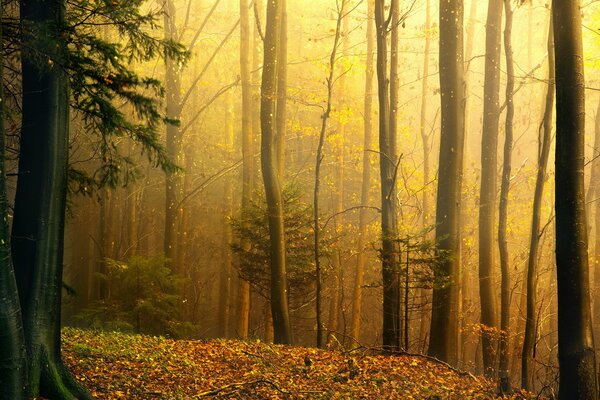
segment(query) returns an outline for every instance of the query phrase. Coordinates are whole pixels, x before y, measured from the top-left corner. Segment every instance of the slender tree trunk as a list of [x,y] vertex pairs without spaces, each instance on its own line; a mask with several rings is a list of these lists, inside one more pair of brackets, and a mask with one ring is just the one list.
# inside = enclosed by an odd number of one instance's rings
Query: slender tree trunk
[[[222,267],[220,277],[219,308],[219,337],[229,337],[230,306],[232,273],[232,256],[231,247],[233,243],[233,237],[232,228],[230,223],[233,213],[233,187],[231,179],[225,181],[223,196],[225,209],[223,211],[223,246]],[[232,97],[230,93],[227,96],[227,117],[225,137],[226,141],[225,146],[228,158],[232,156],[233,151],[234,137],[234,119]]]
[[[420,134],[423,151],[423,179],[422,202],[422,223],[423,229],[427,229],[430,223],[430,194],[428,189],[430,177],[430,155],[431,147],[430,143],[431,135],[427,130],[427,113],[429,62],[431,38],[431,23],[430,0],[426,0],[425,7],[426,18],[424,31],[425,33],[425,40],[422,79],[421,96],[420,123]],[[425,306],[420,317],[419,338],[423,340],[427,326],[426,324],[428,311]],[[429,296],[429,290],[425,288],[419,289],[421,302],[424,303]]]
[[[240,0],[240,69],[242,92],[242,125],[241,130],[242,140],[242,200],[241,204],[242,214],[246,213],[250,206],[254,189],[254,179],[255,175],[254,166],[254,141],[252,124],[253,122],[253,106],[250,64],[250,21],[249,10],[250,6],[247,0]],[[248,336],[249,315],[250,307],[250,286],[248,281],[244,280],[240,280],[238,297],[237,336],[245,340]],[[245,249],[249,249],[250,243],[243,243],[242,245]]]
[[434,287],[432,301],[432,316],[428,354],[454,364],[457,359],[458,317],[458,281],[460,268],[457,257],[459,251],[458,234],[460,223],[460,201],[464,140],[464,124],[463,39],[463,0],[440,0],[439,26],[440,32],[439,56],[440,60],[441,132],[438,186],[436,212],[436,242],[442,259],[436,273],[436,278],[447,281],[446,285]]
[[[367,23],[367,44],[366,67],[366,74],[364,98],[364,122],[363,127],[364,131],[363,154],[362,172],[361,195],[361,205],[367,205],[369,201],[369,193],[371,174],[369,151],[371,146],[372,136],[372,101],[374,66],[373,54],[374,46],[374,0],[368,0]],[[360,338],[360,324],[365,268],[365,249],[367,241],[367,209],[361,208],[359,212],[359,233],[357,247],[357,260],[354,285],[352,315],[351,330],[351,337],[357,345]]]
[[397,87],[397,42],[398,0],[392,0],[391,7],[392,18],[396,23],[392,22],[392,51],[390,63],[390,72],[388,76],[388,60],[387,41],[389,20],[385,14],[385,0],[375,0],[375,21],[377,37],[377,73],[379,108],[379,136],[382,218],[381,222],[382,234],[382,248],[381,252],[383,285],[383,346],[392,351],[400,349],[400,338],[399,301],[400,297],[399,288],[397,232],[397,200],[395,190],[395,172],[397,160],[396,145],[396,119],[395,115]]
[[[21,139],[19,163],[19,176],[16,193],[12,237],[12,249],[15,272],[19,293],[28,357],[28,381],[31,397],[43,396],[53,398],[70,399],[91,397],[72,376],[61,361],[60,320],[65,216],[68,158],[68,83],[66,74],[61,67],[65,51],[60,33],[64,23],[64,3],[60,1],[48,2],[40,0],[29,0],[20,2],[22,26],[24,30],[26,43],[22,56],[22,84],[23,90]],[[37,57],[40,53],[49,55],[49,62],[40,63]]]
[[499,210],[498,238],[501,270],[501,318],[499,344],[499,376],[502,393],[507,393],[511,391],[509,368],[509,336],[510,314],[510,284],[509,257],[507,235],[508,206],[512,163],[513,135],[514,105],[513,99],[514,85],[514,71],[512,45],[512,21],[513,13],[510,0],[504,0],[505,19],[504,42],[506,61],[507,80],[506,87],[506,104],[505,139],[503,157],[503,163]]
[[[178,270],[177,259],[178,202],[181,196],[182,179],[180,171],[167,170],[166,175],[165,200],[165,219],[164,252],[169,264],[174,270]],[[167,117],[174,120],[179,120],[181,116],[181,86],[179,65],[177,61],[167,56],[165,60],[165,81],[166,95]],[[179,125],[169,124],[166,127],[166,149],[168,157],[177,164],[181,165],[181,154],[182,140]],[[176,8],[172,0],[165,0],[165,13],[164,17],[165,31],[165,39],[170,40],[176,40],[178,36],[175,15]]]
[[558,299],[559,385],[559,400],[576,398],[582,400],[598,399],[595,355],[590,302],[584,186],[585,83],[584,78],[580,0],[567,1],[553,1],[552,7],[556,58],[556,144],[555,169],[556,195],[555,199],[556,219],[556,248]]
[[552,17],[549,24],[548,47],[548,80],[543,121],[540,126],[540,140],[538,152],[538,166],[532,214],[529,255],[527,267],[526,292],[526,314],[521,363],[521,386],[527,390],[533,390],[533,377],[537,319],[537,292],[538,258],[540,235],[540,221],[547,166],[552,138],[552,121],[553,117],[555,69],[554,42],[552,30]]
[[[477,322],[473,315],[470,320],[467,320],[464,310],[464,305],[468,303],[470,299],[471,303],[475,297],[471,295],[473,285],[473,272],[469,269],[463,268],[460,272],[460,276],[458,308],[459,321],[458,334],[458,361],[457,365],[466,365],[470,362],[469,355],[476,351],[469,353],[467,343],[472,335],[467,327]],[[476,38],[476,29],[475,25],[477,17],[477,10],[478,0],[471,0],[469,8],[469,15],[465,29],[466,36],[465,41],[464,64],[464,84],[465,92],[464,121],[465,125],[464,134],[464,145],[463,168],[468,161],[470,150],[469,137],[468,132],[471,130],[469,125],[470,95],[469,97],[471,71],[470,64],[472,60],[472,52],[474,39]],[[461,225],[458,240],[460,248],[460,259],[466,259],[466,254],[464,254],[466,247],[462,245],[461,234],[465,229],[464,217],[465,207],[461,207]]]
[[275,343],[281,343],[290,344],[292,340],[289,317],[285,240],[283,206],[275,146],[275,107],[278,63],[277,56],[279,50],[278,35],[280,23],[281,4],[280,0],[268,0],[267,7],[267,17],[265,33],[263,75],[262,73],[261,97],[261,165],[267,203],[270,244],[271,291],[271,307],[273,316],[274,336]]
[[481,176],[480,199],[479,228],[479,266],[482,336],[482,350],[485,376],[494,376],[496,369],[496,340],[490,330],[497,328],[496,301],[494,287],[494,238],[497,186],[497,154],[499,115],[500,59],[501,37],[502,0],[489,0],[486,28],[486,48],[483,111],[482,146],[481,151]]

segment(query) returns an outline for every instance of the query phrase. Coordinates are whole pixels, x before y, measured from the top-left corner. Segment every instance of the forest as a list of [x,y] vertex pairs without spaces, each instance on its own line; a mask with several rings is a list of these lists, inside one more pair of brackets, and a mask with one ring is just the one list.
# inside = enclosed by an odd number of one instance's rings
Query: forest
[[[599,381],[596,354],[600,338],[600,93],[600,2],[594,0],[101,0],[1,0],[0,91],[0,399],[185,398],[491,398],[598,399]],[[155,388],[142,393],[114,373],[122,367],[138,380],[144,361],[152,370],[184,365],[199,372],[192,384],[182,371],[170,383],[196,390],[167,393]],[[231,380],[218,381],[207,363],[229,363]],[[235,375],[236,365],[254,370],[252,377]],[[168,379],[145,371],[151,382]],[[411,384],[439,377],[418,389]],[[110,367],[122,357],[127,366]],[[210,358],[197,361],[194,351]],[[294,388],[282,386],[299,378]]]

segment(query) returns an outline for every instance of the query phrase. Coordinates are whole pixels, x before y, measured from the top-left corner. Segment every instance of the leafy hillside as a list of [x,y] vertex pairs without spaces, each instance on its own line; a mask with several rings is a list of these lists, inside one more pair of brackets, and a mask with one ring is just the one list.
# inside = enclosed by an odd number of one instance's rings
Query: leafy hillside
[[403,356],[367,356],[299,347],[272,345],[262,343],[230,340],[188,341],[118,333],[93,332],[67,328],[63,333],[64,359],[79,380],[83,382],[97,399],[192,399],[199,398],[244,399],[436,399],[495,399],[495,385],[482,378],[456,372],[442,364],[423,357]]

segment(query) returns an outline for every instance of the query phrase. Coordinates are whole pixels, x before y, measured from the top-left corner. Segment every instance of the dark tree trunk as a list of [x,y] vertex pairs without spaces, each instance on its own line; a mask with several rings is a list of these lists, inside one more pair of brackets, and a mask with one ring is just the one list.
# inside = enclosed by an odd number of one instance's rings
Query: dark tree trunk
[[396,121],[395,112],[397,97],[397,44],[398,0],[392,0],[390,8],[391,15],[393,20],[391,28],[392,34],[392,49],[390,63],[390,71],[388,75],[388,59],[387,42],[389,19],[385,14],[385,0],[375,0],[375,19],[377,43],[377,73],[379,108],[379,138],[382,217],[381,221],[382,237],[382,248],[381,252],[383,285],[383,346],[387,349],[394,351],[400,349],[400,338],[401,334],[399,312],[400,306],[399,301],[400,297],[399,288],[397,230],[397,200],[395,190],[395,170],[397,161],[396,138]]
[[499,357],[499,376],[502,393],[507,393],[511,391],[509,368],[509,336],[510,314],[510,284],[509,257],[507,235],[508,205],[512,163],[513,133],[514,105],[513,101],[514,81],[514,71],[512,45],[512,21],[513,13],[510,0],[504,0],[505,18],[504,44],[506,59],[507,82],[506,87],[506,105],[505,138],[503,157],[503,163],[499,210],[498,238],[501,270],[501,317],[498,353]]
[[288,344],[292,341],[289,317],[288,294],[285,257],[286,253],[285,244],[283,205],[277,163],[275,140],[275,108],[277,84],[277,56],[279,47],[278,36],[280,21],[281,4],[280,0],[269,0],[267,4],[267,18],[265,32],[263,71],[261,89],[261,164],[269,217],[268,219],[270,242],[271,296],[271,308],[273,317],[274,335],[274,342]]
[[548,52],[548,82],[543,120],[540,126],[540,141],[538,151],[538,166],[532,214],[530,244],[527,268],[526,285],[526,314],[521,363],[521,387],[527,390],[533,390],[534,355],[535,351],[537,317],[537,292],[538,258],[540,235],[540,224],[543,195],[547,172],[547,166],[552,138],[552,123],[555,87],[554,42],[552,28],[552,18],[550,18],[547,48]]
[[556,196],[555,200],[556,218],[556,252],[558,297],[559,387],[559,400],[571,399],[590,400],[597,399],[597,389],[595,355],[590,302],[584,186],[585,83],[584,78],[580,0],[568,1],[553,1],[553,28],[555,41],[556,85],[556,141],[555,168]]
[[479,266],[482,336],[482,350],[485,376],[492,376],[496,369],[496,341],[492,334],[488,333],[488,329],[497,328],[496,301],[494,290],[494,239],[497,185],[497,148],[498,142],[499,106],[500,66],[502,4],[502,0],[489,0],[486,28],[486,50],[484,87],[481,162],[480,210],[479,217]]
[[[60,1],[31,0],[21,2],[21,19],[27,44],[22,55],[22,80],[23,90],[21,144],[12,236],[13,259],[21,306],[28,357],[28,379],[30,395],[64,399],[89,398],[89,394],[75,381],[62,362],[60,347],[60,320],[65,209],[66,203],[68,152],[68,86],[66,74],[60,66],[64,50],[60,36],[60,32],[64,19],[64,3]],[[37,57],[39,53],[48,55],[49,61],[41,64]]]
[[432,302],[432,316],[428,354],[445,361],[455,363],[457,359],[458,315],[458,282],[460,266],[457,258],[459,250],[458,231],[460,224],[460,201],[464,140],[464,125],[463,38],[463,0],[440,0],[440,12],[439,16],[440,38],[439,52],[440,62],[441,132],[438,185],[436,211],[436,243],[443,258],[436,273],[438,279],[447,281],[447,285],[434,287]]

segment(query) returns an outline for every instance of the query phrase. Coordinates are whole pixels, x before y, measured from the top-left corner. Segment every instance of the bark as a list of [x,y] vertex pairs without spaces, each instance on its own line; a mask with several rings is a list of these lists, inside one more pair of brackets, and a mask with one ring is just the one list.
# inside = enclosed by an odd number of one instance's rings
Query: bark
[[377,45],[377,74],[379,109],[379,139],[382,218],[381,216],[382,244],[381,256],[382,262],[383,294],[383,346],[391,351],[399,350],[401,335],[399,313],[399,286],[397,238],[397,200],[395,190],[395,170],[397,161],[396,144],[396,118],[395,114],[397,97],[397,44],[398,0],[392,0],[391,6],[392,20],[392,37],[391,41],[390,74],[388,74],[388,58],[387,41],[389,20],[385,14],[385,0],[375,0],[375,18]]
[[533,379],[535,346],[537,333],[536,326],[538,318],[537,313],[537,292],[538,258],[540,235],[540,222],[544,188],[547,175],[547,166],[552,138],[552,121],[553,117],[555,69],[554,42],[552,30],[552,19],[550,19],[548,39],[548,83],[545,100],[545,107],[543,120],[540,126],[540,138],[538,160],[538,166],[532,214],[531,231],[526,280],[526,309],[525,328],[521,361],[521,385],[524,389],[533,390]]
[[506,104],[505,137],[503,157],[503,163],[499,210],[498,238],[500,258],[501,276],[501,315],[500,332],[498,353],[499,357],[499,370],[500,386],[502,393],[509,393],[511,389],[509,369],[509,350],[510,300],[510,285],[509,256],[507,236],[508,207],[512,162],[513,136],[514,105],[513,94],[515,84],[512,45],[512,24],[513,12],[511,7],[510,0],[504,0],[505,19],[504,40],[507,79],[506,88]]
[[[361,194],[361,205],[368,205],[371,171],[369,154],[372,138],[372,100],[374,68],[373,52],[374,46],[374,17],[373,12],[374,0],[368,0],[367,23],[367,44],[365,89],[364,96],[364,114],[363,127],[364,131],[363,152]],[[351,336],[356,345],[360,340],[360,321],[361,315],[366,253],[365,249],[367,241],[367,212],[366,208],[361,208],[359,212],[359,234],[357,244],[357,258],[353,297],[351,329]]]
[[[12,252],[23,320],[28,361],[28,381],[30,397],[42,396],[61,399],[90,398],[89,394],[70,374],[62,362],[60,347],[60,321],[64,236],[64,224],[66,201],[68,154],[68,83],[66,74],[60,66],[65,51],[60,33],[64,20],[64,3],[60,1],[48,2],[40,0],[21,1],[21,21],[25,34],[26,45],[22,54],[22,85],[23,89],[21,141],[19,163],[20,176],[17,183],[12,236]],[[39,53],[48,54],[48,63],[40,63],[35,55]],[[44,31],[44,41],[37,40],[41,35]]]
[[556,190],[555,206],[556,212],[556,259],[558,295],[559,399],[563,400],[577,398],[583,400],[597,399],[596,366],[590,302],[584,186],[585,93],[580,5],[580,0],[567,1],[553,1],[553,29],[555,41],[556,89],[556,130],[555,176]]
[[[249,209],[253,195],[255,174],[254,161],[254,133],[252,125],[253,119],[253,106],[250,64],[250,41],[251,29],[248,0],[240,0],[240,68],[242,95],[242,124],[241,128],[242,156],[242,213]],[[238,294],[237,336],[243,339],[248,338],[248,332],[250,305],[250,283],[241,279]],[[248,242],[241,245],[248,249],[250,245]]]
[[271,308],[273,317],[274,335],[275,343],[290,344],[292,340],[289,316],[287,280],[285,257],[286,253],[285,246],[283,203],[279,178],[275,145],[275,107],[278,63],[277,56],[279,48],[278,37],[280,22],[281,4],[280,0],[269,0],[267,4],[267,18],[265,32],[263,74],[262,72],[260,120],[261,124],[261,165],[268,211],[268,221],[270,241],[271,299]]
[[495,374],[496,367],[495,362],[496,343],[494,330],[497,326],[497,318],[495,304],[494,281],[493,277],[495,264],[494,255],[494,237],[497,185],[497,154],[499,115],[500,57],[501,39],[502,0],[489,0],[486,28],[486,47],[483,113],[482,144],[481,155],[481,173],[479,225],[479,267],[482,337],[482,350],[485,376],[491,376]]
[[441,132],[439,165],[444,167],[439,169],[436,211],[436,242],[442,259],[436,273],[436,278],[447,283],[434,287],[432,301],[432,316],[428,354],[445,361],[455,363],[457,359],[458,292],[459,264],[457,258],[459,250],[458,232],[460,224],[460,200],[462,173],[464,140],[464,126],[463,45],[463,1],[441,0],[439,17],[440,37],[439,52],[440,62]]

